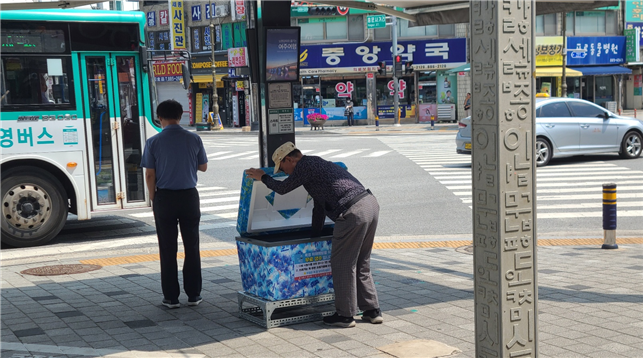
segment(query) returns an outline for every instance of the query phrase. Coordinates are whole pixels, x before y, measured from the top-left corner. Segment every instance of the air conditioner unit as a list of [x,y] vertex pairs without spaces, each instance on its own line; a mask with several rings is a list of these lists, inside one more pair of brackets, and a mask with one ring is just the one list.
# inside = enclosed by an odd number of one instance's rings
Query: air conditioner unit
[[217,5],[215,8],[215,17],[224,17],[228,15],[229,14],[229,10],[228,5]]

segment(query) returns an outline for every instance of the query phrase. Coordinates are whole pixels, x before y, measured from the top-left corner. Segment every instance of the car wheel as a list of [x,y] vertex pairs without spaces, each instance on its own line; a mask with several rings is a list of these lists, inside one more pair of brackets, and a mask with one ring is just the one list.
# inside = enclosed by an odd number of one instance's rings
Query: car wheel
[[55,237],[64,226],[68,211],[65,191],[61,184],[49,173],[34,167],[17,167],[2,174],[1,196],[2,200],[2,214],[1,225],[2,243],[15,247],[39,246],[45,244]]
[[542,138],[537,138],[535,145],[535,153],[536,163],[537,167],[539,167],[547,165],[551,159],[553,154],[552,146],[546,139]]
[[641,155],[642,149],[642,142],[641,135],[635,131],[629,131],[625,136],[622,141],[621,145],[621,149],[619,153],[622,158],[628,159],[632,159],[637,158]]

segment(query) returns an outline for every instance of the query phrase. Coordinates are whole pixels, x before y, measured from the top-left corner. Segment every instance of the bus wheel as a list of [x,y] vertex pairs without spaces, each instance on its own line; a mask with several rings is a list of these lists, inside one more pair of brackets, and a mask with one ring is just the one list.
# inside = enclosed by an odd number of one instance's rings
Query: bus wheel
[[1,227],[2,243],[16,247],[36,246],[46,244],[56,236],[63,227],[67,217],[68,209],[66,192],[58,180],[49,173],[34,167],[16,167],[2,173],[1,195],[2,199],[2,214]]

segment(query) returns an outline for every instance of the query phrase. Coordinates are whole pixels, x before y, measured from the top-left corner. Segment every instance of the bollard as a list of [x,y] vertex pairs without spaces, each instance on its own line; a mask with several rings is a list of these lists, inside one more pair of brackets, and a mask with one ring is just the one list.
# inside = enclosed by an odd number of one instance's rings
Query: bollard
[[434,130],[434,120],[435,118],[432,114],[431,116],[431,130]]
[[622,111],[619,107],[618,111],[619,117],[621,115],[621,111]]
[[616,205],[617,201],[616,196],[616,184],[612,183],[605,183],[603,186],[603,218],[604,240],[604,244],[602,245],[602,249],[618,249],[618,245],[616,243],[616,230],[617,218]]
[[376,127],[376,131],[379,131],[379,117],[377,116],[375,117]]

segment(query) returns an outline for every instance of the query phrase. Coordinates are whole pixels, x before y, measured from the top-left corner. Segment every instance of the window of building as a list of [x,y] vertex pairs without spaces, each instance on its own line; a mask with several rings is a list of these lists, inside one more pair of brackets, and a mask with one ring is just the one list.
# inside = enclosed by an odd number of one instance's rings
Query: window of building
[[419,26],[413,27],[409,27],[409,21],[402,19],[398,19],[398,36],[401,38],[408,38],[431,37],[446,37],[455,35],[455,24],[439,25]]
[[301,38],[302,42],[309,42],[329,40],[335,41],[340,40],[348,40],[348,24],[347,17],[338,16],[336,17],[304,18],[298,18],[290,20],[292,25],[301,27]]
[[348,30],[349,40],[354,41],[362,41],[365,39],[364,20],[364,16],[358,15],[360,16],[348,16]]
[[547,14],[545,15],[538,15],[535,22],[536,24],[536,35],[541,36],[550,36],[557,35],[557,14]]
[[[153,32],[151,31],[147,34],[148,38],[149,48],[152,50],[171,50],[171,36],[170,31],[157,31]],[[152,56],[164,54],[160,52],[153,52]]]
[[[394,105],[394,97],[393,92],[389,87],[389,85],[394,86],[393,81],[391,77],[378,76],[376,80],[376,97],[378,106],[389,105]],[[399,99],[399,105],[404,105],[406,104],[411,105],[414,101],[415,94],[414,93],[415,85],[414,76],[405,76],[397,79],[398,81],[403,80],[405,83],[405,89],[400,91],[404,93]]]
[[618,28],[616,12],[614,11],[579,11],[567,13],[566,35],[568,36],[611,35],[616,35]]
[[376,41],[384,41],[391,40],[391,27],[389,26],[385,26],[387,27],[374,29],[374,37]]

